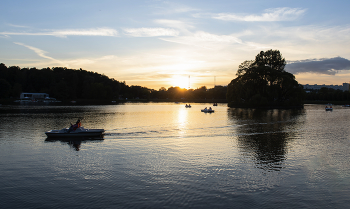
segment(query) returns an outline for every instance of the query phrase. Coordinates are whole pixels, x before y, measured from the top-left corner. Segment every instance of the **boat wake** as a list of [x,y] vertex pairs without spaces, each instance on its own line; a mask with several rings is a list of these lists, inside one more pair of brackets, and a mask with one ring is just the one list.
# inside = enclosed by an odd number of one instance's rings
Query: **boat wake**
[[[164,127],[160,128],[154,127],[134,127],[130,128],[118,129],[106,130],[104,135],[105,139],[128,139],[132,138],[136,139],[143,138],[189,138],[212,137],[234,137],[248,135],[253,135],[268,134],[284,132],[289,130],[265,131],[259,132],[261,131],[252,130],[252,132],[246,132],[242,133],[237,129],[241,129],[245,126],[248,126],[248,124],[238,124],[233,125],[219,126],[204,127],[182,128],[176,128]],[[258,125],[264,125],[263,123]],[[226,131],[230,129],[232,131]]]

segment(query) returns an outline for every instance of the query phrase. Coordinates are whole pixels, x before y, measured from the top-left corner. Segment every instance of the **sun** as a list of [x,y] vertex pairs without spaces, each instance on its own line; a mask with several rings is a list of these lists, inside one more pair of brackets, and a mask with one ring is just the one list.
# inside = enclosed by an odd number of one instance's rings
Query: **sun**
[[171,84],[173,87],[188,88],[189,86],[189,77],[184,75],[175,75],[171,78],[170,82],[171,80]]

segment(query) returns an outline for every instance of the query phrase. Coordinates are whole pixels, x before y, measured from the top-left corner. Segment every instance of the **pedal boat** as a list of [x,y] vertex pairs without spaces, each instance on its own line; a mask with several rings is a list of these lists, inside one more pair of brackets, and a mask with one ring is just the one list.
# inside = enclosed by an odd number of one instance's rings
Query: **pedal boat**
[[201,112],[210,113],[214,113],[214,110],[212,109],[202,109]]
[[75,130],[69,131],[69,128],[65,128],[60,130],[52,130],[45,132],[48,138],[55,138],[74,137],[99,137],[104,135],[104,129],[85,129],[84,127],[80,127]]

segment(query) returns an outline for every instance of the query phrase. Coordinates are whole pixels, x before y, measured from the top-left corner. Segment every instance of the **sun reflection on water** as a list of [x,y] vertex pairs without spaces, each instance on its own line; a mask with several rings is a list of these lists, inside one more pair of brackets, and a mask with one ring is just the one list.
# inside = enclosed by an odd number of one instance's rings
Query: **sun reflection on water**
[[188,123],[188,112],[189,110],[187,108],[183,107],[184,108],[180,108],[178,112],[177,122],[178,126],[179,133],[179,137],[183,137],[186,133],[186,131]]

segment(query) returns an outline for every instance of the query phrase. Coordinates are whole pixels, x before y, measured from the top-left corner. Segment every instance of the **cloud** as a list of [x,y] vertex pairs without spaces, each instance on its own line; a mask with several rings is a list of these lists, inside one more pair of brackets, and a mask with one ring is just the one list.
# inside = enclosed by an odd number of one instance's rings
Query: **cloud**
[[183,34],[191,34],[191,29],[195,28],[191,22],[187,21],[183,21],[167,19],[158,19],[154,20],[155,23],[165,27],[173,28],[178,30]]
[[202,45],[204,42],[209,43],[240,43],[241,45],[242,41],[240,39],[230,35],[217,35],[201,31],[199,31],[189,36],[184,36],[171,39],[169,39],[163,38],[162,40],[173,42],[190,45],[197,45],[198,43],[198,46]]
[[167,1],[164,1],[160,4],[155,5],[157,6],[150,6],[152,7],[156,10],[154,13],[154,14],[159,15],[168,15],[175,14],[186,13],[194,11],[199,11],[199,9],[194,8],[184,5]]
[[239,21],[256,22],[267,21],[265,22],[276,21],[292,21],[298,18],[305,13],[306,9],[292,8],[284,7],[282,8],[274,8],[265,10],[265,12],[260,15],[245,15],[226,13],[220,13],[211,15],[212,18],[227,21]]
[[190,28],[194,28],[195,27],[191,24],[190,23],[177,20],[163,19],[158,19],[154,21],[155,23],[166,26],[167,27],[176,28],[181,30]]
[[233,36],[229,35],[217,35],[201,31],[197,31],[193,36],[197,41],[210,42],[216,42],[221,43],[219,42],[226,43],[241,43],[243,42],[239,39]]
[[316,73],[321,74],[334,75],[340,71],[345,70],[350,70],[350,60],[340,57],[335,57],[333,58],[326,58],[318,60],[315,59],[307,60],[296,61],[286,65],[286,71],[287,71],[294,74],[305,73],[309,72],[310,73]]
[[251,42],[245,42],[243,41],[235,35],[234,34],[226,35],[218,35],[201,31],[197,31],[197,32],[190,34],[186,36],[172,37],[168,37],[160,38],[161,40],[175,43],[198,47],[208,49],[220,49],[230,47],[234,44],[237,46],[237,45],[241,45],[243,50],[257,50],[268,49],[272,47],[273,46],[268,45]]
[[45,58],[53,61],[57,63],[62,63],[62,62],[58,60],[53,58],[46,55],[44,54],[46,53],[48,53],[44,51],[35,47],[29,46],[22,43],[17,42],[13,42],[18,45],[23,46],[34,51],[37,55],[43,58]]
[[58,30],[54,30],[48,31],[48,30],[41,32],[36,32],[32,33],[28,32],[0,32],[0,35],[16,35],[35,36],[54,36],[58,37],[77,36],[116,36],[119,34],[116,30],[108,28],[96,28],[94,29],[74,29]]
[[98,28],[94,29],[86,29],[78,30],[80,29],[72,30],[58,30],[53,32],[54,35],[57,36],[63,37],[68,36],[117,36],[118,34],[118,32],[116,30],[108,28]]
[[178,36],[179,34],[179,32],[178,31],[174,29],[164,28],[125,28],[123,29],[127,35],[135,37],[149,37],[166,36]]
[[30,28],[27,26],[17,25],[8,23],[7,25],[12,27],[21,28]]
[[[312,43],[312,42],[324,45],[326,43],[332,43],[339,42],[344,45],[349,42],[350,25],[329,26],[323,25],[306,25],[304,26],[291,26],[293,27],[285,26],[287,27],[266,26],[258,28],[258,30],[262,30],[260,33],[266,36],[286,38],[286,40],[295,40],[306,41],[307,44]],[[259,31],[255,30],[253,34],[259,34]]]

